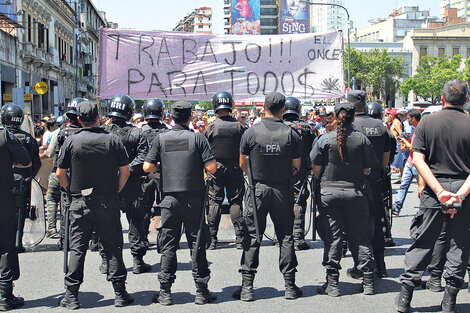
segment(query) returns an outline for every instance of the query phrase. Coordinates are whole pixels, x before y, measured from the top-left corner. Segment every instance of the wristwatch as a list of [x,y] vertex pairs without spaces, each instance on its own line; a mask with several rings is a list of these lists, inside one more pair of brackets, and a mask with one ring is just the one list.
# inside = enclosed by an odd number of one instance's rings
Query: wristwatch
[[463,196],[463,194],[459,192],[456,193],[463,202],[465,200],[465,196]]

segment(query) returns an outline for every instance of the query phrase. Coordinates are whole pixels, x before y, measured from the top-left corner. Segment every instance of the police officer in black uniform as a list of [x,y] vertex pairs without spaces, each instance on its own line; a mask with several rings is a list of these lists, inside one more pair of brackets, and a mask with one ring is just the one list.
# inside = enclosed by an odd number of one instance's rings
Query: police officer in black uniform
[[194,133],[189,130],[188,125],[192,117],[191,103],[184,101],[178,101],[173,104],[172,111],[175,125],[169,132],[159,133],[153,141],[152,146],[143,167],[145,172],[154,172],[161,163],[163,201],[160,203],[161,211],[161,230],[157,239],[161,252],[161,270],[158,276],[160,284],[160,291],[151,299],[163,305],[172,305],[171,287],[176,277],[177,264],[176,253],[181,236],[181,228],[183,223],[191,254],[197,253],[196,262],[192,262],[192,272],[196,287],[196,293],[195,304],[203,304],[214,301],[216,297],[208,291],[207,284],[210,278],[210,273],[206,257],[206,240],[202,239],[198,251],[194,252],[199,223],[204,200],[204,182],[203,169],[212,174],[216,172],[217,165],[207,140],[202,133]]
[[351,125],[354,119],[354,105],[349,103],[342,103],[334,107],[337,120],[337,129],[319,138],[310,154],[315,176],[320,179],[321,199],[319,206],[324,237],[324,256],[322,264],[327,270],[326,283],[318,289],[319,293],[335,297],[341,295],[338,284],[339,278],[340,263],[342,252],[343,233],[347,234],[350,244],[358,249],[351,249],[354,258],[358,260],[358,269],[363,272],[363,288],[366,295],[374,295],[374,273],[375,263],[373,259],[371,243],[372,235],[372,225],[369,220],[368,202],[365,194],[364,185],[365,175],[369,174],[371,169],[377,161],[371,143],[361,132],[355,131]]
[[353,90],[348,93],[347,101],[356,106],[356,116],[353,125],[354,129],[361,132],[368,138],[372,145],[378,162],[372,167],[370,175],[367,176],[367,180],[370,191],[370,209],[371,215],[374,219],[374,237],[372,243],[377,275],[380,278],[387,276],[386,268],[384,260],[385,242],[384,230],[386,227],[386,215],[383,199],[383,189],[382,173],[388,170],[390,151],[390,138],[387,133],[386,129],[382,122],[367,115],[366,92],[359,90]]
[[[294,245],[295,250],[305,250],[310,248],[305,240],[305,236],[304,232],[305,226],[305,218],[307,202],[309,194],[307,178],[311,170],[311,163],[309,155],[314,140],[316,136],[314,131],[310,126],[310,125],[300,119],[301,111],[301,104],[298,98],[292,97],[287,97],[286,99],[285,110],[283,115],[284,123],[297,131],[301,138],[302,144],[302,160],[300,170],[294,178],[294,227],[293,229]],[[301,188],[302,190],[302,194],[300,194]]]
[[[285,299],[296,299],[302,295],[302,291],[295,284],[295,272],[298,264],[294,248],[294,241],[292,236],[294,219],[293,204],[293,192],[291,184],[292,176],[295,176],[300,169],[301,163],[301,141],[299,135],[290,127],[284,124],[281,119],[285,109],[285,98],[281,93],[273,92],[265,96],[266,117],[262,118],[260,122],[255,124],[244,133],[240,147],[240,167],[247,174],[247,163],[246,156],[249,156],[255,188],[255,199],[257,206],[257,211],[255,212],[251,201],[246,203],[244,214],[246,226],[244,230],[243,251],[241,261],[242,287],[233,293],[233,297],[246,301],[254,301],[253,284],[254,278],[259,262],[259,253],[261,238],[256,238],[256,227],[253,214],[257,215],[260,236],[265,232],[267,214],[269,213],[274,225],[280,248],[279,267],[284,277],[286,290]],[[250,191],[249,197],[253,197]]]
[[61,148],[57,162],[58,168],[56,174],[63,188],[68,189],[70,196],[70,254],[68,271],[65,277],[66,293],[58,305],[71,309],[79,309],[78,291],[83,279],[83,271],[86,252],[94,229],[100,235],[100,241],[109,263],[107,280],[112,282],[115,293],[115,307],[127,306],[135,301],[127,292],[125,285],[127,273],[122,256],[123,243],[118,196],[118,192],[122,190],[129,176],[128,158],[123,144],[119,138],[99,127],[99,115],[96,103],[92,101],[83,101],[77,107],[78,119],[84,128],[77,132],[66,140]]
[[14,171],[13,166],[18,168],[31,166],[31,160],[28,153],[14,135],[2,126],[0,126],[0,203],[1,210],[0,215],[0,294],[0,310],[4,311],[18,308],[24,305],[24,299],[20,297],[16,297],[12,294],[13,288],[13,282],[19,278],[20,274],[17,249],[15,247],[15,243],[17,227],[17,213],[12,192],[15,184],[13,173]]
[[[66,139],[70,136],[74,134],[82,128],[80,124],[77,119],[77,111],[76,111],[78,104],[82,102],[88,100],[84,98],[74,98],[68,103],[67,107],[66,116],[69,122],[69,124],[64,128],[60,130],[57,138],[57,142],[56,147],[54,153],[54,162],[50,173],[55,173],[57,169],[57,161],[60,150]],[[60,237],[58,244],[59,251],[63,249],[64,231],[64,215],[65,209],[69,207],[70,203],[68,202],[68,198],[65,191],[62,191],[61,194],[62,202],[62,206],[61,208],[62,212],[61,216]]]
[[[133,274],[139,274],[151,271],[151,266],[143,261],[143,257],[146,253],[148,248],[148,242],[146,238],[147,232],[144,227],[144,218],[146,213],[143,200],[142,181],[141,177],[144,175],[142,167],[149,148],[147,140],[143,134],[142,130],[127,122],[131,119],[135,107],[135,103],[133,99],[127,95],[120,94],[115,96],[110,100],[108,117],[112,117],[112,123],[104,127],[106,130],[117,135],[122,141],[126,149],[130,162],[130,176],[120,196],[125,204],[125,211],[129,224],[129,239],[130,247],[133,258]],[[107,260],[103,257],[103,266]]]
[[[396,299],[396,303],[398,312],[409,312],[414,289],[421,284],[421,278],[433,255],[436,242],[443,232],[449,245],[446,256],[444,279],[446,283],[445,291],[441,305],[442,313],[456,312],[456,297],[462,285],[468,263],[470,228],[470,203],[468,199],[470,192],[470,117],[464,113],[463,106],[467,100],[467,84],[456,80],[445,83],[442,93],[443,110],[423,117],[415,130],[413,145],[413,163],[426,185],[421,193],[419,210],[415,218],[414,224],[418,230],[415,234],[415,242],[406,250],[404,264],[405,272],[400,276],[401,290]],[[443,204],[450,205],[456,203],[461,203],[460,209],[451,208],[447,209]]]
[[242,206],[242,202],[245,190],[243,173],[239,166],[239,148],[241,137],[246,128],[238,122],[231,115],[233,104],[233,99],[231,94],[225,91],[220,91],[215,94],[212,99],[212,105],[217,117],[213,122],[206,127],[205,135],[210,143],[212,152],[217,161],[217,174],[212,181],[209,191],[209,207],[208,222],[211,238],[209,250],[215,249],[218,241],[217,236],[221,215],[221,208],[226,192],[230,208],[230,216],[235,229],[236,245],[238,249],[242,249],[243,227]]
[[[391,197],[391,182],[390,165],[393,161],[397,143],[396,144],[396,139],[393,135],[390,130],[386,129],[386,131],[390,139],[390,153],[389,160],[387,168],[384,168],[384,172],[382,174],[383,191],[384,193],[383,197],[384,199],[387,192]],[[371,102],[366,106],[368,106],[367,113],[370,117],[378,120],[383,123],[383,119],[384,109],[380,103],[376,102]],[[385,247],[390,247],[395,246],[391,233],[391,221],[392,217],[391,215],[393,211],[388,207],[386,207],[386,212],[388,211],[386,218],[385,242],[384,241]],[[391,205],[391,201],[388,203]]]
[[[147,139],[150,147],[155,137],[161,132],[169,131],[169,128],[165,124],[161,122],[164,113],[165,105],[159,98],[149,98],[143,105],[143,113],[146,123],[142,127],[143,134]],[[144,221],[144,229],[148,236],[148,232],[151,216],[152,218],[152,212],[153,204],[155,203],[159,204],[161,202],[160,171],[153,173],[151,173],[147,176],[143,178],[143,182],[142,187],[144,194],[143,198],[146,215]],[[144,240],[147,240],[147,236],[144,236]]]
[[[7,127],[10,132],[19,140],[30,156],[32,162],[32,166],[28,168],[16,168],[13,170],[15,179],[15,184],[19,190],[23,191],[22,194],[17,195],[18,199],[18,203],[22,209],[27,208],[27,201],[30,201],[31,185],[31,181],[37,174],[41,166],[41,161],[39,157],[39,147],[35,138],[28,133],[20,129],[22,123],[24,118],[23,110],[18,106],[14,104],[4,105],[2,109],[1,116],[2,124]],[[20,230],[20,238],[18,250],[19,253],[24,252],[24,248],[22,245],[23,230],[24,224],[24,219],[28,216],[29,212],[23,212],[22,217],[22,223],[23,227]]]

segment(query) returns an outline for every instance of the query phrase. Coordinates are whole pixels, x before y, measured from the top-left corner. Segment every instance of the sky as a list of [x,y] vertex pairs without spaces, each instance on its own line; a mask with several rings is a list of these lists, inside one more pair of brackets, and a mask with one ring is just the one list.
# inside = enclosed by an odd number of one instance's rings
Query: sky
[[[133,0],[129,1],[119,0],[92,0],[95,5],[98,9],[106,12],[106,17],[108,21],[117,22],[120,28],[134,29],[139,30],[172,30],[183,17],[194,9],[203,6],[208,6],[212,8],[213,12],[213,27],[214,33],[223,34],[223,0]],[[349,12],[354,28],[361,28],[367,26],[369,20],[378,17],[387,17],[394,9],[399,7],[404,4],[419,5],[421,10],[430,10],[431,16],[437,16],[439,8],[439,0],[345,0],[345,6]]]

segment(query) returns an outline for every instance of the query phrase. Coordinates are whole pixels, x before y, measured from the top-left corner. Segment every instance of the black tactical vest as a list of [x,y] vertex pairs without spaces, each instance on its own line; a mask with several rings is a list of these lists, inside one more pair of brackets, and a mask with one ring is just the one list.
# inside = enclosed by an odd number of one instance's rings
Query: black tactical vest
[[159,139],[161,151],[162,177],[162,189],[164,193],[178,192],[201,191],[204,189],[203,164],[201,154],[196,150],[195,134],[189,131],[184,130],[180,131],[171,131],[160,134]]
[[312,149],[312,145],[315,137],[313,130],[310,125],[305,122],[298,120],[293,121],[284,121],[284,123],[294,129],[298,133],[301,138],[302,146],[302,151],[301,168],[307,170],[311,170],[311,162],[309,154]]
[[361,143],[362,134],[351,129],[345,131],[347,138],[346,143],[346,147],[344,155],[346,164],[341,160],[337,142],[337,132],[336,130],[324,135],[324,136],[328,136],[329,147],[328,152],[328,164],[325,165],[324,173],[321,179],[322,185],[332,183],[338,184],[345,188],[360,188],[364,182],[363,163],[363,150],[364,148]]
[[[18,140],[28,153],[31,151],[32,138],[20,130],[16,128],[9,128],[9,130]],[[31,177],[32,173],[32,167],[28,167],[30,168],[15,168],[13,169],[13,173],[19,175],[24,178],[26,178]],[[33,155],[30,155],[31,159],[33,159]],[[17,178],[15,174],[15,179],[19,179]]]
[[13,178],[12,163],[12,159],[9,150],[7,146],[7,141],[6,137],[7,135],[6,130],[2,127],[0,127],[0,187],[0,197],[5,197],[11,195],[11,190],[13,186]]
[[150,147],[151,147],[152,144],[155,137],[160,133],[169,131],[169,129],[164,125],[160,123],[149,122],[148,124],[143,124],[142,129],[143,133],[147,139]]
[[132,125],[128,125],[121,127],[117,125],[112,123],[112,124],[105,126],[105,130],[112,133],[117,135],[121,140],[125,148],[129,158],[129,162],[135,159],[137,155],[137,148],[140,136],[139,129]]
[[67,138],[74,134],[82,129],[81,127],[76,126],[72,124],[73,125],[69,125],[65,128],[60,130],[57,139],[57,144],[54,151],[54,163],[52,168],[51,173],[55,173],[57,169],[57,161],[60,150],[63,144]]
[[213,123],[214,130],[209,138],[209,142],[211,146],[211,150],[213,154],[217,161],[222,160],[233,160],[237,161],[239,157],[239,150],[241,137],[240,126],[236,120],[232,121],[227,121],[217,118]]
[[377,166],[372,170],[380,170],[382,166],[383,155],[385,148],[385,144],[387,139],[386,128],[380,120],[369,117],[362,114],[357,114],[355,120],[352,125],[354,129],[364,134],[368,138],[372,145],[378,161]]
[[290,144],[291,129],[280,123],[277,125],[282,126],[272,129],[268,129],[263,122],[253,125],[255,136],[255,147],[250,153],[251,163],[254,181],[277,183],[283,183],[288,182],[292,174],[292,168],[293,150]]

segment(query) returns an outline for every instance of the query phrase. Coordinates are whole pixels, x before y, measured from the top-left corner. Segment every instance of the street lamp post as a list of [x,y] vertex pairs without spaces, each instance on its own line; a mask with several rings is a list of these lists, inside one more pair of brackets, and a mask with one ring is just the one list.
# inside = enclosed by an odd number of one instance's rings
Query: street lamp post
[[344,9],[347,15],[347,19],[348,23],[347,27],[348,29],[348,34],[347,38],[348,42],[348,88],[350,88],[350,18],[348,10],[343,6],[338,4],[332,3],[327,3],[313,2],[305,1],[301,0],[300,3],[303,3],[309,5],[316,5],[333,6],[338,7]]

